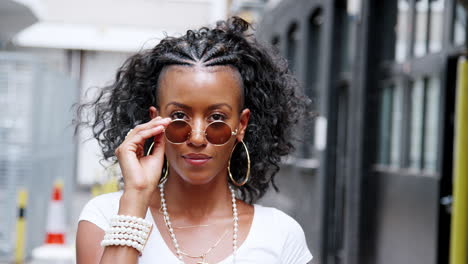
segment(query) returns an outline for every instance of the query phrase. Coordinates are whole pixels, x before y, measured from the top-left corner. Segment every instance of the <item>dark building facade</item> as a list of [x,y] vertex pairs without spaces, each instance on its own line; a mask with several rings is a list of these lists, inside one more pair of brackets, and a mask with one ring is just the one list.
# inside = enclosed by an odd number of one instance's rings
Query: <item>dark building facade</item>
[[285,56],[308,96],[312,98],[318,115],[317,119],[305,121],[301,132],[304,139],[291,161],[285,165],[288,177],[278,182],[288,196],[296,194],[292,199],[301,205],[280,204],[303,225],[316,264],[393,264],[397,263],[430,264],[449,262],[451,217],[450,212],[453,183],[455,114],[458,60],[464,54],[467,34],[467,13],[463,1],[447,0],[359,0],[283,0],[274,9],[265,11],[257,32],[259,39],[274,45]]

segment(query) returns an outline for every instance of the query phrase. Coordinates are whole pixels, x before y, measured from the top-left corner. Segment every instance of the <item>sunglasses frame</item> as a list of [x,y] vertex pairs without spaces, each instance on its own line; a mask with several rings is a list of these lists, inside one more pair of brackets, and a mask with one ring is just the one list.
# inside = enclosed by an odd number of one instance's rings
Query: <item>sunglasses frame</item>
[[[236,136],[238,132],[237,128],[233,131],[232,127],[227,123],[221,120],[217,120],[210,123],[205,127],[204,131],[195,130],[191,129],[191,132],[189,133],[188,137],[185,141],[178,143],[173,142],[169,140],[166,133],[164,133],[166,139],[169,143],[178,145],[180,144],[184,144],[191,136],[194,131],[199,133],[200,132],[204,132],[203,134],[207,142],[215,146],[222,146],[228,143],[230,141],[228,140],[222,144],[214,144],[210,142],[207,138],[207,133],[206,131],[209,126],[215,123],[223,123],[228,126],[231,132],[231,137]],[[181,119],[175,119],[170,122],[168,126],[175,122],[184,122],[191,128],[193,127],[190,124],[190,123],[185,120]]]

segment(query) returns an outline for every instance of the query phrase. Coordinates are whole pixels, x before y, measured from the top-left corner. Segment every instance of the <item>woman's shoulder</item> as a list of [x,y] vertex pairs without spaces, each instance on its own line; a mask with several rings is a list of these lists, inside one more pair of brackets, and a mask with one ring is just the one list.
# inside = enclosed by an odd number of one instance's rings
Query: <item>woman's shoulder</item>
[[89,200],[83,208],[80,215],[78,221],[86,220],[95,224],[100,228],[104,230],[108,228],[110,219],[112,215],[116,214],[118,211],[120,198],[123,192],[119,191],[115,192],[99,195]]
[[258,204],[254,204],[256,212],[258,212],[258,216],[263,219],[261,220],[266,224],[270,224],[280,228],[288,233],[291,231],[300,232],[303,234],[303,230],[300,224],[293,217],[281,210],[274,207],[265,206]]
[[116,192],[107,193],[99,195],[98,195],[94,197],[88,201],[88,204],[103,205],[109,205],[109,203],[118,203],[123,193],[123,191],[118,191]]
[[279,209],[273,207],[263,206],[255,203],[256,216],[258,225],[263,232],[261,236],[265,239],[265,243],[269,242],[270,243],[274,242],[277,247],[278,252],[282,252],[280,254],[281,263],[307,263],[313,258],[307,245],[305,234],[302,227],[293,217]]

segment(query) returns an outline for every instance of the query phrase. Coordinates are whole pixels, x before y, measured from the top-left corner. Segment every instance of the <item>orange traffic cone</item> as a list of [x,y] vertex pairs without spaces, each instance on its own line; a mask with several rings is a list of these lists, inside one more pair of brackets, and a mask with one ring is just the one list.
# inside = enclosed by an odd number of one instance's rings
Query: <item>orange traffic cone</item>
[[56,183],[53,190],[51,202],[49,204],[49,208],[47,220],[46,233],[45,244],[54,244],[65,245],[65,234],[66,230],[65,221],[65,211],[64,204],[62,198],[62,183]]
[[75,258],[75,250],[73,245],[65,245],[65,234],[66,230],[65,219],[65,207],[62,198],[62,194],[63,184],[60,182],[56,182],[53,189],[52,198],[49,204],[49,209],[47,217],[46,231],[45,244],[32,250],[32,263],[37,264],[69,264],[76,263]]

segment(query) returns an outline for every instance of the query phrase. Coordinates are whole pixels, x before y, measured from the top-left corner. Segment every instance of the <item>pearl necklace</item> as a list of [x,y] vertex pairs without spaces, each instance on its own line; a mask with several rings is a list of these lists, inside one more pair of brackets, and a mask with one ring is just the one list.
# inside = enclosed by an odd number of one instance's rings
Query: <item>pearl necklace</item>
[[[183,257],[182,252],[176,238],[168,212],[164,194],[164,187],[165,181],[159,185],[160,190],[161,202],[161,207],[163,211],[163,216],[166,226],[167,227],[171,237],[173,245],[176,251],[178,259],[179,259],[181,264],[185,264],[183,261]],[[228,186],[231,193],[232,202],[233,218],[233,264],[235,261],[237,250],[238,225],[238,215],[236,203],[236,198],[234,190],[229,184]],[[200,264],[207,264],[209,263],[203,262],[197,262]]]

